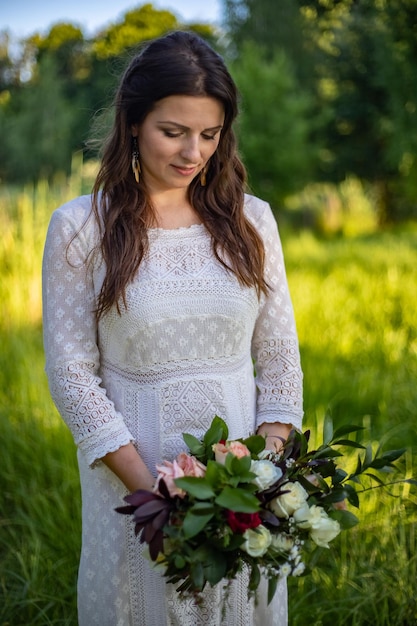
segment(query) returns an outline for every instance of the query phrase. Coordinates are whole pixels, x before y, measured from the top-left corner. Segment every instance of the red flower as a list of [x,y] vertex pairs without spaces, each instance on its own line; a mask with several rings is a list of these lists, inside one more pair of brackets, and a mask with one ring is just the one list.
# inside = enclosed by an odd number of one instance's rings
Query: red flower
[[262,523],[262,521],[258,513],[241,513],[228,510],[227,513],[227,521],[232,531],[242,535],[247,529],[255,528]]

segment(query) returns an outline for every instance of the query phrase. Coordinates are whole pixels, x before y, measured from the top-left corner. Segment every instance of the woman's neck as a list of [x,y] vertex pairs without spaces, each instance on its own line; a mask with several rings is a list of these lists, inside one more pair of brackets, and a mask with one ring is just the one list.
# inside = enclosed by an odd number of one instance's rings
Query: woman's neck
[[153,206],[155,217],[155,222],[153,226],[165,229],[174,229],[182,227],[188,227],[192,225],[202,223],[199,215],[191,205],[186,194],[181,190],[177,190],[183,193],[167,193],[155,194],[151,196],[151,201]]

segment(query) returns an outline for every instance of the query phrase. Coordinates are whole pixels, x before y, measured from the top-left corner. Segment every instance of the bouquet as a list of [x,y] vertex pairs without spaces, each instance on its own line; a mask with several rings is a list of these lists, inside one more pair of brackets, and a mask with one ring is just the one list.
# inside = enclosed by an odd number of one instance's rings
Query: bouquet
[[[265,437],[258,435],[229,441],[227,424],[217,415],[201,441],[188,433],[182,436],[189,450],[180,454],[173,462],[165,461],[157,466],[158,476],[153,492],[139,490],[125,497],[128,505],[116,508],[119,513],[133,515],[136,533],[148,547],[150,559],[161,567],[168,582],[180,585],[176,588],[180,595],[193,595],[198,602],[207,583],[212,586],[233,580],[245,566],[249,569],[248,596],[255,596],[262,575],[268,579],[268,603],[273,597],[280,577],[304,575],[308,572],[308,562],[317,546],[327,548],[332,540],[343,530],[353,527],[359,520],[341,504],[346,500],[355,507],[359,507],[359,493],[366,490],[358,477],[365,475],[379,486],[387,486],[373,471],[392,470],[394,462],[403,455],[405,449],[373,454],[371,446],[365,447],[345,436],[362,428],[355,426],[344,426],[334,431],[330,417],[325,418],[324,443],[314,450],[308,450],[310,433],[293,430],[278,452],[265,450]],[[357,458],[356,469],[350,473],[337,466],[336,460],[342,456],[338,446],[349,446],[362,449]]]

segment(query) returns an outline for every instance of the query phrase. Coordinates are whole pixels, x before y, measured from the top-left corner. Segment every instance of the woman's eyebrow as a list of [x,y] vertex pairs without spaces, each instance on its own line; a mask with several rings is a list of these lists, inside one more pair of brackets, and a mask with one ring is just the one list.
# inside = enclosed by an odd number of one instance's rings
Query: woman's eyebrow
[[[160,120],[156,123],[161,124],[169,124],[175,126],[180,129],[185,130],[189,130],[189,128],[177,122],[169,120]],[[222,129],[223,128],[222,124],[217,126],[203,129],[203,132],[210,131],[217,131]]]

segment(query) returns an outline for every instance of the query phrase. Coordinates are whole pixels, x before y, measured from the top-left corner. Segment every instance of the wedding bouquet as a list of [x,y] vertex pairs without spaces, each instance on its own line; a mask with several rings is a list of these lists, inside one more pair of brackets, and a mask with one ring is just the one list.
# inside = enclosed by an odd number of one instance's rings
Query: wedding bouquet
[[[366,475],[380,486],[385,484],[373,471],[391,469],[395,460],[402,456],[405,449],[373,454],[371,446],[365,447],[345,436],[362,428],[355,426],[344,426],[334,431],[330,417],[325,420],[324,443],[314,450],[308,450],[309,431],[303,433],[293,430],[278,452],[265,450],[265,437],[257,435],[238,440],[228,440],[228,427],[217,415],[201,441],[188,433],[182,436],[189,450],[180,454],[173,462],[165,461],[157,465],[158,477],[153,492],[139,490],[125,497],[128,505],[116,508],[119,513],[133,515],[136,534],[140,534],[140,541],[148,545],[150,559],[161,566],[168,583],[179,583],[178,592],[182,595],[193,595],[198,601],[205,586],[233,580],[245,566],[249,569],[248,595],[255,595],[262,574],[268,579],[268,603],[272,600],[280,577],[303,575],[308,572],[308,561],[317,546],[327,548],[340,531],[354,526],[358,521],[355,515],[338,504],[346,500],[355,507],[359,507],[359,493],[366,490],[360,481],[360,475]],[[337,466],[336,459],[343,456],[334,446],[350,446],[364,450],[358,454],[355,470],[350,473]]]

